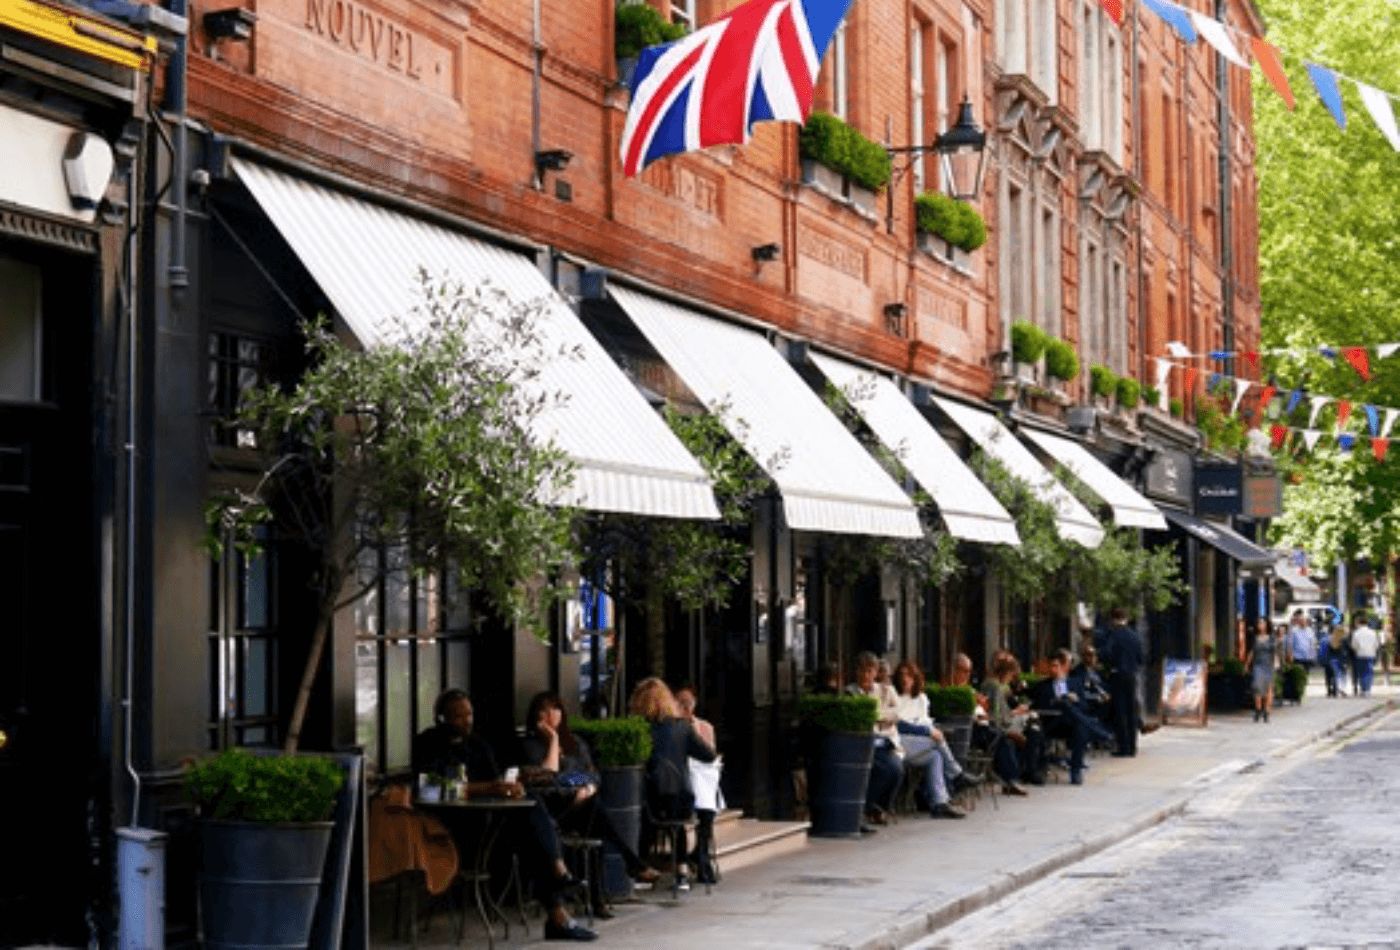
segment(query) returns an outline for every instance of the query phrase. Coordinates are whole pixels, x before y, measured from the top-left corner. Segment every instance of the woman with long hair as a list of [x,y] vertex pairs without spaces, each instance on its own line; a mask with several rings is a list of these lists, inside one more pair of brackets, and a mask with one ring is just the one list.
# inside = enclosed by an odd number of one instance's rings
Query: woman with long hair
[[994,658],[990,673],[983,683],[983,689],[988,701],[988,718],[991,726],[1004,735],[994,754],[994,768],[1003,784],[1003,792],[1012,795],[1025,795],[1025,790],[1015,783],[1018,777],[1023,777],[1035,784],[1044,784],[1044,767],[1043,758],[1044,736],[1031,717],[1029,705],[1015,705],[1013,684],[1018,683],[1021,672],[1019,663],[1010,652],[999,651]]
[[[622,838],[608,813],[598,805],[599,774],[586,741],[569,730],[567,712],[560,697],[553,692],[540,692],[531,699],[526,716],[523,755],[531,790],[545,805],[561,829],[587,837],[597,837],[612,844],[623,859],[628,874],[636,880],[651,883],[657,879],[658,873],[644,864],[632,846]],[[593,902],[599,917],[612,917],[602,898],[601,881],[593,880],[589,879],[594,889]]]
[[650,724],[653,748],[645,769],[645,790],[649,814],[657,819],[682,820],[695,816],[697,822],[695,853],[700,856],[696,873],[702,883],[712,883],[716,876],[710,861],[714,813],[707,810],[702,814],[695,810],[695,799],[689,776],[689,757],[705,763],[716,761],[716,752],[700,738],[687,720],[681,717],[681,711],[669,687],[660,678],[650,677],[639,682],[633,691],[629,705],[631,714],[644,718]]
[[1261,617],[1257,622],[1255,636],[1245,658],[1245,667],[1250,670],[1254,695],[1254,722],[1268,722],[1273,700],[1274,678],[1278,665],[1279,653],[1278,646],[1267,619]]
[[921,808],[938,818],[962,818],[965,814],[951,804],[951,796],[970,784],[941,731],[937,728],[929,712],[928,697],[924,690],[925,678],[922,669],[906,659],[899,663],[892,674],[892,684],[896,694],[897,728],[905,754],[904,763],[924,770],[924,784],[919,791],[922,795]]

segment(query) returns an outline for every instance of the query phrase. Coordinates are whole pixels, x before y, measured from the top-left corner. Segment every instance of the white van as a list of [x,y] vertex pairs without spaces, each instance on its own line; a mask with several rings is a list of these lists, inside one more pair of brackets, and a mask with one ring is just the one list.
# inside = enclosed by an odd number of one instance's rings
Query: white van
[[1329,629],[1341,620],[1341,613],[1333,604],[1318,602],[1297,602],[1286,606],[1272,618],[1272,624],[1287,627],[1295,610],[1303,610],[1314,630],[1324,631]]

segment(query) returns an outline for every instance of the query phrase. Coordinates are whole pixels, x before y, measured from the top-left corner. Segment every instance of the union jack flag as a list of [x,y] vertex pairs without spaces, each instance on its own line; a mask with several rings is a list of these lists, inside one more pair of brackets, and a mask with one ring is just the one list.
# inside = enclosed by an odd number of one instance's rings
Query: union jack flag
[[634,176],[650,162],[667,155],[722,144],[744,144],[754,124],[772,119],[804,123],[811,108],[820,62],[852,0],[749,0],[721,18],[672,43],[643,49],[631,85],[632,99],[620,145],[624,174]]

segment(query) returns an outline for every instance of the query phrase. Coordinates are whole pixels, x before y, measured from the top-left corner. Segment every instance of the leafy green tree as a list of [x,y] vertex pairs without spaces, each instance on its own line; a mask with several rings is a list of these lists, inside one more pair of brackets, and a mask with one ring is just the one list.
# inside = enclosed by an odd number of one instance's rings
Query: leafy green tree
[[[1312,392],[1400,408],[1400,358],[1377,360],[1371,351],[1372,380],[1364,384],[1345,361],[1315,354],[1319,344],[1373,344],[1400,340],[1400,205],[1400,158],[1377,130],[1351,82],[1341,81],[1349,128],[1340,131],[1299,68],[1289,70],[1299,108],[1291,112],[1256,70],[1254,90],[1259,187],[1261,296],[1264,347],[1295,347],[1313,354],[1274,359],[1271,366],[1284,386],[1306,383]],[[1363,437],[1350,455],[1326,451],[1286,461],[1285,514],[1274,525],[1275,542],[1303,547],[1321,565],[1361,555],[1388,562],[1400,548],[1400,464],[1373,462]],[[1400,36],[1400,4],[1352,0],[1320,5],[1302,0],[1260,0],[1271,41],[1288,52],[1320,62],[1385,90],[1400,90],[1400,61],[1382,37]],[[1364,433],[1364,416],[1358,411],[1350,429]],[[1318,425],[1329,426],[1336,417],[1327,409]]]
[[250,392],[232,426],[255,433],[265,461],[257,488],[223,495],[209,505],[207,542],[216,557],[228,541],[250,548],[260,526],[269,525],[278,537],[316,552],[317,624],[286,736],[286,750],[297,749],[311,689],[337,611],[369,593],[389,573],[450,574],[457,589],[476,591],[505,619],[538,626],[550,587],[532,580],[550,577],[572,560],[572,511],[549,502],[572,482],[573,464],[551,441],[538,437],[536,423],[566,396],[546,390],[539,373],[549,360],[576,358],[572,351],[552,349],[539,332],[540,303],[515,303],[498,288],[433,280],[424,275],[420,300],[410,315],[386,318],[384,344],[363,349],[342,343],[323,319],[304,326],[309,368],[292,387],[267,386]]

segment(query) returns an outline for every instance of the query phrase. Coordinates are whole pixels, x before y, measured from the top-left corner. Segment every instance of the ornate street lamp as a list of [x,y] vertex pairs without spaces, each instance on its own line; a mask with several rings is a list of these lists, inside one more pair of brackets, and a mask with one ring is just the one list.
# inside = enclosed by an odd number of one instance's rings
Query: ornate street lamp
[[960,106],[957,123],[936,137],[932,148],[939,153],[942,165],[944,185],[949,195],[957,200],[970,202],[980,199],[986,156],[986,132],[974,121],[972,103],[965,94]]

